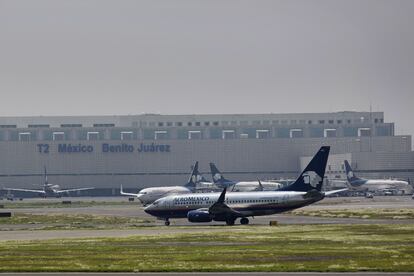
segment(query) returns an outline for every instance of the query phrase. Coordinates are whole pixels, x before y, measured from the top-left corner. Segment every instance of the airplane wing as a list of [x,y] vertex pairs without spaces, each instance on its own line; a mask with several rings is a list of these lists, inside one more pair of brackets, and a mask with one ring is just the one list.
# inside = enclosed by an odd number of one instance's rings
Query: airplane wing
[[139,194],[131,193],[129,193],[123,192],[123,188],[121,184],[120,189],[120,194],[122,195],[131,196],[138,197]]
[[342,189],[336,190],[324,192],[325,196],[341,192],[349,190],[348,188],[346,188]]
[[225,187],[219,198],[208,210],[210,214],[216,217],[238,217],[243,216],[241,213],[231,208],[224,203],[225,199],[226,189]]
[[45,192],[42,190],[36,190],[26,189],[10,188],[2,188],[2,190],[13,191],[29,192],[34,193],[40,193],[44,194]]
[[69,192],[78,191],[88,190],[95,189],[94,187],[89,187],[87,188],[83,188],[69,189],[56,191],[56,193],[65,193]]

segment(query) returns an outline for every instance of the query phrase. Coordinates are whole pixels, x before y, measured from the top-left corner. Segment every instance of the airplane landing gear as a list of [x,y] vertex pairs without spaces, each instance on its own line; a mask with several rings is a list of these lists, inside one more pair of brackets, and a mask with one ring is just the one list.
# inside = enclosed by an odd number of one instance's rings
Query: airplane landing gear
[[164,220],[166,221],[164,222],[165,226],[169,226],[170,224],[170,222],[168,218]]
[[246,225],[249,224],[249,219],[247,218],[241,218],[240,222],[242,225]]
[[235,224],[235,219],[226,219],[226,225],[229,225],[230,226]]

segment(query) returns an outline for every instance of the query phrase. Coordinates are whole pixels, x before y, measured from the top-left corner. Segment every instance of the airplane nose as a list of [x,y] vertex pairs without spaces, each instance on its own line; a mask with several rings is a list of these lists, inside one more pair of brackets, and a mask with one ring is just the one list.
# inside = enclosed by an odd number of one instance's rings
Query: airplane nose
[[153,212],[154,207],[152,204],[144,208],[144,211],[149,214],[151,215]]

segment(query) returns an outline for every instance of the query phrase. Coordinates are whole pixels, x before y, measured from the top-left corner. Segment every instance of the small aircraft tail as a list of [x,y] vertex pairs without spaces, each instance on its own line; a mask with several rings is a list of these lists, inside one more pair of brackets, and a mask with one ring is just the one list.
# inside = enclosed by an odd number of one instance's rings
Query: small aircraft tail
[[235,184],[236,183],[223,177],[221,173],[217,168],[214,163],[209,163],[212,177],[214,183],[221,186],[226,187],[230,186]]
[[344,160],[345,169],[348,182],[351,184],[353,181],[358,180],[359,180],[358,176],[357,178],[353,171],[348,161],[346,160]]
[[184,186],[192,190],[195,190],[196,188],[197,183],[202,182],[200,181],[205,181],[205,179],[200,173],[198,169],[198,162],[197,160],[192,168],[192,171],[188,181]]
[[327,161],[329,156],[330,148],[329,146],[323,146],[318,151],[304,170],[294,183],[286,187],[280,189],[277,191],[302,191],[307,192],[313,190],[321,191],[324,178]]
[[44,186],[48,186],[49,182],[48,184],[48,178],[46,166],[44,166]]

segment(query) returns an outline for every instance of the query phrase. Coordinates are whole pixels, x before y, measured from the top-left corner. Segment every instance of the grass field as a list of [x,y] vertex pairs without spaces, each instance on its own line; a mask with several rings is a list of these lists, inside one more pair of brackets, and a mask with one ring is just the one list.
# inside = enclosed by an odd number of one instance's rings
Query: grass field
[[0,272],[23,271],[170,271],[391,271],[414,271],[414,225],[303,225],[273,227],[265,226],[247,226],[221,227],[222,231],[211,233],[206,226],[206,232],[197,234],[176,234],[152,236],[137,236],[126,238],[71,239],[38,241],[16,241],[0,242]]
[[[44,214],[40,215],[21,213],[14,213],[11,218],[0,218],[0,231],[33,229],[40,230],[62,230],[85,229],[126,229],[135,227],[154,222],[154,218],[147,218],[143,219],[139,218],[132,218],[117,216],[91,215],[83,214],[75,214],[71,215],[67,214]],[[8,226],[14,226],[12,227],[6,227]]]
[[353,218],[376,219],[414,219],[414,208],[396,209],[373,209],[366,208],[362,209],[358,209],[352,210],[353,209],[341,210],[311,210],[301,209],[291,212],[296,215],[301,215],[314,216],[334,218]]

